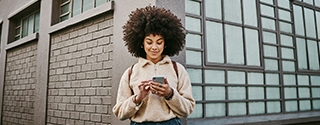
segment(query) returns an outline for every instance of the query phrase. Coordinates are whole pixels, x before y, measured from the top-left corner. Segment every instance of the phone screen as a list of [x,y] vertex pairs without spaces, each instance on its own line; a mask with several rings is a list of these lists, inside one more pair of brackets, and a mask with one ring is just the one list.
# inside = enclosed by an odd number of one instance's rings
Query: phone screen
[[162,76],[154,76],[152,79],[153,82],[157,82],[163,84],[164,82],[164,77]]

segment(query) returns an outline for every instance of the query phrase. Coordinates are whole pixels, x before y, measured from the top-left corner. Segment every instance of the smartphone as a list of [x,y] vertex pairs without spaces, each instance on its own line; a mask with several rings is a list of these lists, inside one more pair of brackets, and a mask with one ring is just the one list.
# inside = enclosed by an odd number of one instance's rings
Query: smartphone
[[152,79],[153,82],[157,82],[163,84],[164,82],[164,77],[162,76],[154,76]]

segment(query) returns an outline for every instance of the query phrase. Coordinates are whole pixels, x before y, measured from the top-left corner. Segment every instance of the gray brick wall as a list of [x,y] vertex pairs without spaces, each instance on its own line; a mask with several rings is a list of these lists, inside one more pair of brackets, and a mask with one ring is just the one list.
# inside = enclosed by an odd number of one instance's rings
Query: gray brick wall
[[111,14],[104,14],[61,31],[59,31],[51,36],[50,63],[49,70],[48,99],[47,116],[47,124],[54,124],[85,125],[89,124],[95,125],[110,124],[111,114],[111,86],[112,56],[113,48],[112,44],[113,28],[113,18]]
[[35,89],[35,77],[37,50],[37,42],[32,42],[21,46],[7,51],[7,55],[6,70],[6,74],[4,87],[3,110],[2,123],[3,125],[18,124],[29,125],[33,125],[33,120]]

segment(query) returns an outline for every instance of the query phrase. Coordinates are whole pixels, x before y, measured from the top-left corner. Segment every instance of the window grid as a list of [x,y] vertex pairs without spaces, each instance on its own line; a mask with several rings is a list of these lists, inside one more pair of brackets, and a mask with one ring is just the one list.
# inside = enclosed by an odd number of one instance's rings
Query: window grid
[[[320,110],[315,104],[320,104],[320,94],[312,92],[320,89],[320,83],[312,83],[311,78],[316,77],[320,79],[319,73],[311,73],[302,74],[296,71],[298,70],[295,37],[295,31],[293,18],[292,1],[268,0],[255,0],[257,9],[257,22],[256,26],[244,24],[244,0],[240,1],[241,9],[241,22],[229,21],[225,19],[224,4],[225,1],[214,1],[216,6],[221,4],[221,15],[215,13],[215,15],[211,14],[210,17],[206,17],[206,12],[213,12],[206,10],[207,2],[212,4],[212,1],[204,0],[193,0],[192,2],[186,0],[186,22],[187,36],[186,55],[187,71],[189,72],[193,88],[193,92],[196,102],[196,111],[188,118],[199,118],[222,117],[250,115],[295,112],[303,111]],[[244,49],[243,55],[246,56],[246,29],[256,30],[258,34],[260,53],[260,66],[247,66],[247,59],[244,57],[244,65],[230,64],[226,64],[226,49],[223,49],[223,62],[217,63],[208,62],[208,40],[208,25],[214,25],[221,29],[223,36],[223,41],[226,41],[226,26],[240,27],[242,32],[243,44]],[[199,53],[201,62],[195,63],[189,60],[193,59],[196,60],[188,51],[194,51]],[[201,21],[196,24],[201,26],[198,31],[189,26],[196,22],[189,21],[189,18],[195,18]],[[238,83],[233,81],[232,77],[238,76],[231,73],[234,72],[240,73],[244,82]],[[262,6],[274,10],[273,13],[264,13]],[[192,46],[195,40],[201,40],[201,45],[196,47]],[[196,39],[189,39],[187,37],[196,34],[202,38]],[[187,7],[196,4],[200,5],[199,10],[191,10],[195,8]],[[303,84],[299,80],[303,76],[310,81]],[[270,19],[274,26],[265,24],[264,20],[270,23]],[[238,105],[244,110],[238,110],[233,106]],[[269,51],[275,49],[276,53],[270,55],[273,51]],[[288,77],[295,80],[293,81],[288,81]],[[223,42],[223,47],[226,47],[226,43]],[[254,80],[257,76],[259,81]],[[242,95],[236,95],[240,92]],[[223,109],[215,109],[219,107]],[[275,68],[273,64],[277,65]],[[263,107],[262,109],[256,107]],[[309,94],[304,93],[309,92]]]
[[[21,20],[17,20],[16,22],[15,31],[15,39],[14,39],[15,41],[27,36],[34,33],[38,32],[39,28],[39,21],[40,11],[38,10],[25,17],[21,18]],[[11,42],[13,42],[12,40]]]

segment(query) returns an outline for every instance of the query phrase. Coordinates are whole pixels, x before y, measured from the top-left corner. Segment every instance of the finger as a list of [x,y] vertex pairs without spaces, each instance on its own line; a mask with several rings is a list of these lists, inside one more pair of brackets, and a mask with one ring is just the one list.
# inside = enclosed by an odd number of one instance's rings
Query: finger
[[167,78],[165,76],[164,80],[164,84],[168,84]]

